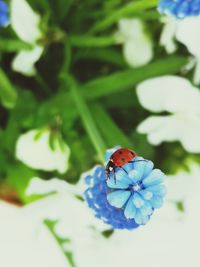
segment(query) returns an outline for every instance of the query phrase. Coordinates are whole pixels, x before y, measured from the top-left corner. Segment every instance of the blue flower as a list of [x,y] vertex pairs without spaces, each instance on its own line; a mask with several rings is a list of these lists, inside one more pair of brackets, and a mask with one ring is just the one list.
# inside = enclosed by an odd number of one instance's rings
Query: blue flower
[[[111,225],[113,229],[133,229],[138,227],[138,226],[146,224],[154,210],[162,206],[165,193],[165,187],[163,184],[165,175],[160,170],[156,169],[153,170],[153,163],[140,157],[136,157],[133,163],[126,163],[123,167],[126,171],[116,167],[116,184],[113,176],[109,179],[106,178],[105,169],[104,167],[100,166],[95,167],[89,174],[85,175],[85,181],[87,185],[87,188],[84,195],[89,207],[93,209],[95,216],[101,219],[105,222]],[[107,151],[106,156],[107,160],[116,149],[114,150]]]
[[9,13],[8,6],[3,0],[0,0],[0,26],[6,26],[8,24],[9,18],[8,11]]
[[159,12],[173,15],[180,19],[181,19],[188,16],[196,16],[200,15],[200,0],[160,0],[158,7]]

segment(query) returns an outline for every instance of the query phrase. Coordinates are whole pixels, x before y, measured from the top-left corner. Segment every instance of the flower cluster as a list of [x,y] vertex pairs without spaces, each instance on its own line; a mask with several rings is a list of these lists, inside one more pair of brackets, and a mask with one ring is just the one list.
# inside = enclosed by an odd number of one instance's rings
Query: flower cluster
[[158,7],[159,12],[173,15],[178,18],[181,19],[185,17],[192,16],[196,16],[200,15],[200,0],[160,0]]
[[[113,175],[110,179],[106,179],[105,168],[100,166],[95,167],[90,174],[85,175],[85,181],[87,185],[87,188],[84,194],[89,207],[93,209],[95,213],[95,216],[101,219],[105,222],[109,224],[115,229],[133,229],[148,222],[154,210],[161,207],[163,203],[163,198],[165,194],[165,187],[163,184],[165,176],[159,169],[153,169],[153,163],[140,157],[136,157],[132,163],[128,163],[123,166],[124,170],[117,167],[115,171],[116,179],[116,183]],[[107,156],[111,156],[112,152],[107,152]]]
[[8,9],[8,5],[2,0],[0,0],[0,26],[5,26],[7,25],[9,20]]

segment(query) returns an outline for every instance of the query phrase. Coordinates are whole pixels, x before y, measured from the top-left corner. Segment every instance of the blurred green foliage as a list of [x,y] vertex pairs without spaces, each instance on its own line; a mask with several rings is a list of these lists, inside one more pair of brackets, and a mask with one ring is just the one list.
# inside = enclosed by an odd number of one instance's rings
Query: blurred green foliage
[[[155,9],[157,0],[142,0],[138,1],[116,0],[103,1],[95,0],[29,0],[30,5],[41,15],[42,21],[40,26],[45,35],[44,39],[38,41],[45,46],[45,51],[37,64],[37,75],[33,77],[26,77],[11,71],[11,61],[15,53],[23,49],[31,49],[30,45],[20,41],[10,27],[0,30],[0,62],[1,66],[0,73],[0,97],[1,101],[0,112],[0,183],[7,183],[15,190],[22,201],[28,201],[23,191],[32,175],[37,175],[47,179],[55,175],[70,182],[75,183],[79,178],[81,173],[89,169],[96,163],[101,162],[106,148],[118,145],[134,149],[137,153],[154,161],[169,172],[176,170],[176,165],[183,161],[186,156],[179,144],[165,145],[154,147],[148,144],[145,136],[140,135],[135,131],[136,127],[148,114],[139,104],[135,92],[135,88],[138,83],[148,78],[166,74],[180,73],[181,68],[185,65],[187,61],[184,50],[180,50],[178,56],[167,56],[163,50],[158,44],[160,30],[162,26],[157,19],[158,15]],[[60,130],[65,141],[71,147],[70,170],[65,174],[38,172],[34,171],[17,161],[15,157],[15,143],[20,134],[31,129],[52,125],[58,117],[61,122]],[[140,17],[146,22],[147,30],[151,32],[151,36],[154,41],[154,49],[155,53],[154,60],[148,65],[132,70],[126,63],[123,58],[120,46],[115,44],[112,37],[117,28],[117,21],[123,17]]]

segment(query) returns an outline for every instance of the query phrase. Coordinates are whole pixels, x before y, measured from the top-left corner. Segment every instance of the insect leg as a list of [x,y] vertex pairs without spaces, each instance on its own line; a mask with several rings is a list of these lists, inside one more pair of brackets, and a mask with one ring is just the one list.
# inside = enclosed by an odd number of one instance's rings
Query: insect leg
[[149,160],[138,160],[134,161],[130,161],[127,163],[133,163],[137,162],[146,161],[147,162]]
[[128,173],[122,166],[118,167],[124,170],[124,173],[125,171],[127,175]]
[[116,176],[115,167],[113,171],[114,171],[114,179],[116,185]]

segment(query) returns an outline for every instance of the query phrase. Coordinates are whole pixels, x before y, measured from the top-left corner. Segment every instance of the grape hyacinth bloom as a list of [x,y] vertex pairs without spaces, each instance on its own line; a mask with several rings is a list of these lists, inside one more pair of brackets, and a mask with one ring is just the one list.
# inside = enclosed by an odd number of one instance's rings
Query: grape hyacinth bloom
[[200,0],[160,0],[158,7],[159,12],[161,13],[170,14],[178,18],[179,19],[186,18],[184,17],[196,16],[200,15]]
[[[141,157],[136,157],[133,161],[133,163],[126,163],[123,167],[126,171],[117,167],[115,171],[116,179],[116,183],[113,174],[110,179],[107,179],[105,172],[105,168],[101,166],[97,166],[90,172],[85,175],[84,176],[87,187],[84,193],[85,199],[88,205],[94,212],[95,216],[101,219],[106,223],[111,225],[113,229],[128,229],[130,230],[136,228],[141,225],[146,225],[155,209],[160,208],[163,204],[163,199],[166,191],[163,183],[165,178],[164,173],[158,169],[153,169],[153,164],[150,160],[145,160]],[[106,157],[107,160],[115,150],[107,150]]]
[[7,25],[9,20],[8,11],[8,5],[2,0],[0,0],[0,26],[5,26]]

